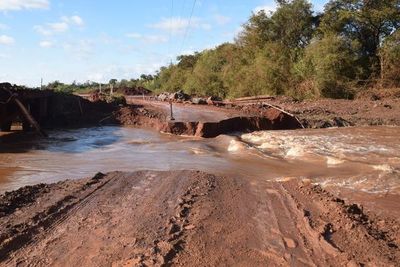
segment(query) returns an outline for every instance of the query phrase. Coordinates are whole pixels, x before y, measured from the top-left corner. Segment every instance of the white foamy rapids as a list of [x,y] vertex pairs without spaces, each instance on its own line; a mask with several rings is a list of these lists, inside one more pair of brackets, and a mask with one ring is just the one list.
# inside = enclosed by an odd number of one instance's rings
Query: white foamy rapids
[[231,140],[228,147],[228,152],[239,152],[244,150],[248,148],[249,147],[244,144],[244,143],[237,140]]
[[341,159],[328,156],[326,157],[327,165],[330,166],[336,166],[341,164],[344,163],[344,160]]
[[298,145],[295,145],[291,147],[286,151],[286,157],[293,158],[301,157],[301,156],[305,155],[305,152],[303,147]]
[[382,164],[380,165],[373,165],[372,167],[374,170],[381,171],[389,173],[394,173],[395,171],[395,169],[391,166],[387,164]]
[[[370,165],[376,165],[375,169],[389,172],[394,170],[385,166],[380,166],[387,163],[386,158],[396,158],[400,157],[400,147],[392,132],[384,133],[384,136],[377,135],[371,128],[366,129],[331,129],[330,131],[316,130],[282,131],[263,131],[247,134],[243,134],[241,137],[245,142],[257,148],[266,154],[291,159],[299,159],[303,161],[311,161],[320,160],[325,161],[327,167],[336,167],[342,164],[363,163]],[[391,161],[390,166],[397,166],[400,162]]]
[[302,144],[302,140],[295,138],[287,136],[277,136],[270,132],[265,131],[259,132],[241,135],[242,139],[250,144],[252,144],[262,151],[273,155],[277,155],[281,157],[294,158],[303,157],[306,153],[307,147]]

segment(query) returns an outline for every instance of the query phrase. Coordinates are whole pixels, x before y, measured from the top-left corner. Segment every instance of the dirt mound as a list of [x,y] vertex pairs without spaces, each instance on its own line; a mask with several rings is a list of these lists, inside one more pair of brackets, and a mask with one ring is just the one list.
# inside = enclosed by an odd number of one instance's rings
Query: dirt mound
[[[303,125],[310,128],[344,127],[349,126],[394,125],[400,126],[400,98],[389,97],[377,100],[363,99],[350,100],[336,99],[325,99],[300,101],[287,97],[276,97],[265,102],[283,109],[299,118]],[[249,115],[256,115],[261,116],[271,108],[261,103],[247,103],[232,107]]]
[[7,192],[3,195],[0,196],[0,217],[8,215],[12,213],[16,210],[22,207],[30,204],[35,202],[38,197],[42,194],[49,191],[49,186],[44,184],[39,184],[37,185],[24,187],[12,192]]
[[370,100],[375,101],[385,99],[399,99],[400,97],[400,88],[389,88],[385,89],[374,89],[363,91],[358,94],[356,98],[362,100],[366,100],[366,101]]

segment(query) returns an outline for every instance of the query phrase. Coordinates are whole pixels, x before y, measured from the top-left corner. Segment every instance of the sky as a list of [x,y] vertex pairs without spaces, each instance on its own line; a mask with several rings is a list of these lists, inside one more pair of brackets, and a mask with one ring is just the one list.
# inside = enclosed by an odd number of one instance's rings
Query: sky
[[[9,82],[21,85],[39,86],[42,77],[45,84],[57,80],[68,83],[89,81],[107,82],[111,79],[129,79],[136,78],[143,74],[152,74],[161,67],[175,61],[176,56],[215,47],[220,44],[232,41],[252,13],[260,10],[273,11],[276,7],[274,0],[96,0],[0,0],[0,82]],[[314,10],[321,11],[327,0],[312,0]]]

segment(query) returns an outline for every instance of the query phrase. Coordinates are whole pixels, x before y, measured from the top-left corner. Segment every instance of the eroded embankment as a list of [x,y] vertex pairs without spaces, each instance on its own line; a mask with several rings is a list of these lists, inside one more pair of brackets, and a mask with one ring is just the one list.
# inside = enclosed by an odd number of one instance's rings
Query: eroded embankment
[[[31,129],[32,120],[28,120],[28,117],[32,118],[42,127],[47,129],[52,128],[60,128],[97,126],[105,117],[109,123],[118,123],[114,118],[113,114],[120,108],[119,103],[115,102],[108,103],[104,101],[91,102],[78,96],[49,90],[41,90],[25,89],[6,83],[0,83],[0,130],[6,132],[11,130],[12,125],[20,124],[26,132]],[[25,108],[28,115],[21,110]],[[17,105],[17,101],[22,105]]]
[[386,217],[379,217],[357,205],[344,202],[317,186],[312,185],[307,181],[291,180],[283,182],[270,182],[249,178],[222,177],[194,171],[155,172],[144,171],[133,173],[116,172],[105,175],[99,174],[92,178],[24,188],[0,197],[0,262],[5,265],[32,266],[95,266],[99,265],[122,266],[264,266],[268,265],[293,266],[305,265],[310,266],[400,266],[400,233],[398,220]]
[[126,107],[121,109],[117,115],[117,119],[124,125],[132,125],[144,127],[150,127],[163,132],[179,135],[186,135],[203,137],[208,138],[212,138],[222,134],[234,132],[244,132],[262,130],[279,130],[298,129],[302,127],[300,123],[295,118],[277,110],[271,109],[263,114],[263,116],[240,116],[229,118],[216,122],[204,122],[200,121],[192,122],[188,122],[172,121],[162,112],[146,108]]
[[[322,99],[298,101],[289,97],[280,96],[278,97],[272,97],[265,102],[268,105],[260,104],[255,101],[253,102],[238,104],[235,108],[246,114],[257,114],[262,115],[265,111],[269,109],[269,104],[279,107],[299,118],[307,128],[322,128],[335,127],[358,126],[372,126],[381,125],[400,126],[400,89],[397,89],[393,94],[386,96],[373,94],[368,97],[363,97],[355,100],[333,99]],[[382,93],[391,90],[381,90]]]

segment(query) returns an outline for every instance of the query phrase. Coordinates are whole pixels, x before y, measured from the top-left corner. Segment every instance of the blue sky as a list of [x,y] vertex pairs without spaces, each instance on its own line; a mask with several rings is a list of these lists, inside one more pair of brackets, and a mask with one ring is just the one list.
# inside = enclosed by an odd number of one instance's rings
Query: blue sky
[[[274,0],[178,0],[49,0],[0,0],[0,81],[4,81],[31,86],[39,86],[41,76],[45,83],[56,80],[67,82],[77,81],[82,82],[89,80],[106,83],[110,78],[125,79],[137,78],[142,73],[152,73],[160,67],[174,60],[177,55],[210,48],[233,39],[252,12],[261,9],[274,10],[275,4]],[[322,10],[325,0],[313,0],[314,10]],[[193,6],[193,15],[190,21]]]

